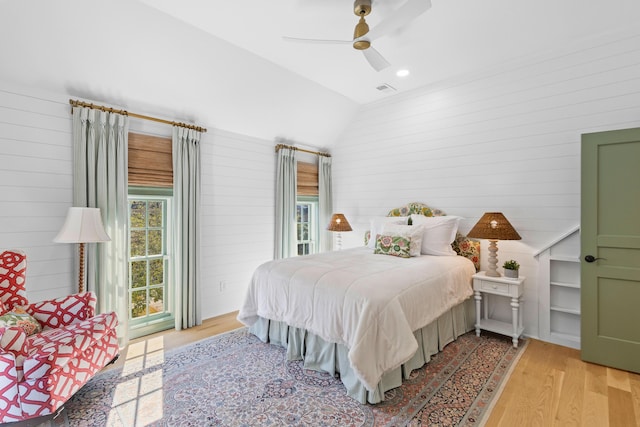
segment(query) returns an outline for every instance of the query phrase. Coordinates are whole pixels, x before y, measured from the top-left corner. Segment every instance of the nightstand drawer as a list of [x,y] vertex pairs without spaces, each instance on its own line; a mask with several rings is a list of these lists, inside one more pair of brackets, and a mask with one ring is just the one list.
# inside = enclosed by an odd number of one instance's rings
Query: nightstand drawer
[[500,294],[509,295],[510,291],[509,289],[510,285],[508,284],[499,283],[491,281],[479,280],[475,279],[478,280],[479,290],[489,292],[496,294]]

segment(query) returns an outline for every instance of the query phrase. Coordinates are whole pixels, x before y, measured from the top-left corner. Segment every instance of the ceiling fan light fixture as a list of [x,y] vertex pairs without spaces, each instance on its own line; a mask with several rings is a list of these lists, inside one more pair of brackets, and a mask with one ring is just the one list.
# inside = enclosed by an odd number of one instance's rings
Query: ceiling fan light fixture
[[366,40],[358,40],[369,32],[369,27],[365,20],[363,14],[360,18],[359,22],[356,26],[354,32],[354,40],[353,47],[358,50],[362,50],[366,49],[370,47],[370,41]]
[[366,40],[358,40],[360,41],[356,41],[353,43],[353,47],[358,50],[365,50],[369,48],[370,48],[370,42]]

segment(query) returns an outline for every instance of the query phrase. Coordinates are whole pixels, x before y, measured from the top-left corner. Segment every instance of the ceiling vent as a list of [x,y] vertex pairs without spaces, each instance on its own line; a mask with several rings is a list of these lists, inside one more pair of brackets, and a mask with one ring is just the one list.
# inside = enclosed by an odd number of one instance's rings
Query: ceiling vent
[[376,89],[383,92],[396,91],[396,89],[390,85],[385,83],[382,84],[376,87]]

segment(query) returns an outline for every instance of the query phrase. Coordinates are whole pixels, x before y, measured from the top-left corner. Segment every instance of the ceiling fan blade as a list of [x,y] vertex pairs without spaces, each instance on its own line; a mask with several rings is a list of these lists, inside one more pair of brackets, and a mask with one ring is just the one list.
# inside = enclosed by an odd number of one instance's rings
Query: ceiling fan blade
[[399,8],[388,18],[382,21],[361,38],[371,41],[375,39],[389,34],[406,26],[420,15],[432,7],[431,0],[407,0],[406,3]]
[[392,65],[378,52],[372,47],[370,47],[362,51],[366,59],[373,68],[378,72]]
[[354,40],[341,40],[319,39],[312,39],[302,38],[283,36],[283,40],[291,42],[305,43],[326,44],[352,44]]

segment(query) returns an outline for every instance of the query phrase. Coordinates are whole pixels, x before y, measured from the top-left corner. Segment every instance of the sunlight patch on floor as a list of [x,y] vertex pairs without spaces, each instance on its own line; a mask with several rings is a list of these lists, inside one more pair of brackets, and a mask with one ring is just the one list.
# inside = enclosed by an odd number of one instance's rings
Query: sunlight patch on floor
[[164,342],[163,337],[158,337],[131,344],[128,347],[126,356],[126,360],[123,367],[122,376],[125,377],[131,374],[150,367],[160,365],[165,362],[164,353]]
[[[163,419],[163,373],[160,368],[142,376],[123,381],[116,388],[112,405],[112,410],[109,418],[111,422],[134,426],[145,426]],[[126,358],[121,374],[124,379],[146,368],[160,367],[164,361],[164,341],[162,336],[130,344],[127,349]]]

